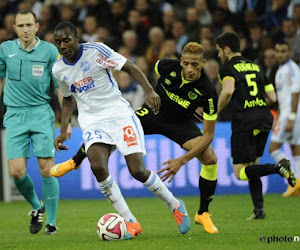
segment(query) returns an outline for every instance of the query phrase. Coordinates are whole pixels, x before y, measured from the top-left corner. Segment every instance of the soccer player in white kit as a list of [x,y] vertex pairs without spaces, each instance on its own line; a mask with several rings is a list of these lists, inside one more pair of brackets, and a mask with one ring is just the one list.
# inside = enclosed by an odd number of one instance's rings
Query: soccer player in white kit
[[288,158],[281,149],[282,144],[286,142],[291,146],[292,154],[295,162],[294,171],[296,178],[297,178],[295,187],[289,186],[287,190],[283,193],[283,197],[286,197],[299,194],[300,190],[300,116],[300,108],[298,108],[300,88],[300,70],[298,65],[290,59],[290,48],[287,42],[278,42],[275,47],[277,59],[280,65],[275,77],[275,82],[277,94],[277,98],[279,103],[278,117],[277,121],[273,125],[273,132],[269,149],[273,158],[278,162],[284,158]]
[[126,239],[133,238],[141,232],[141,226],[129,209],[123,197],[117,184],[109,174],[107,164],[111,151],[116,147],[125,158],[130,172],[133,177],[144,184],[146,188],[164,201],[172,212],[180,232],[184,234],[190,230],[190,220],[187,214],[183,201],[176,199],[157,175],[145,168],[142,157],[145,153],[144,134],[139,120],[134,113],[129,104],[122,96],[110,69],[126,71],[142,86],[146,93],[146,102],[156,115],[159,111],[160,103],[160,97],[154,90],[143,73],[133,64],[124,57],[102,43],[89,43],[79,44],[76,27],[72,23],[64,21],[58,24],[54,31],[55,43],[62,56],[54,65],[52,70],[55,77],[60,84],[63,96],[61,131],[55,142],[58,152],[67,137],[66,129],[72,113],[76,107],[75,99],[78,107],[78,121],[82,130],[84,143],[88,158],[91,164],[91,168],[98,182],[100,190],[112,204],[119,214],[125,218],[127,226]]

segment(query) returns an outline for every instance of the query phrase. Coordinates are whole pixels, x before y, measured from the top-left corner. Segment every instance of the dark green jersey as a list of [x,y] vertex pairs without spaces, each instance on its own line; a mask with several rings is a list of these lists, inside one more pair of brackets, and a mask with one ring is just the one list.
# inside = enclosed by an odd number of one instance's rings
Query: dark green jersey
[[265,100],[266,94],[265,90],[269,85],[263,72],[259,66],[251,61],[241,56],[236,56],[221,66],[219,73],[221,84],[226,77],[234,78],[235,84],[235,89],[230,102],[233,115],[232,126],[232,130],[236,132],[250,129],[271,128],[273,119]]
[[195,110],[199,107],[203,107],[203,115],[205,120],[216,120],[217,104],[217,94],[215,88],[203,71],[197,80],[190,82],[185,80],[182,75],[182,68],[178,60],[163,59],[157,62],[155,68],[156,73],[160,76],[156,88],[156,92],[161,96],[161,106],[160,113],[165,117],[169,119],[178,121],[180,120],[193,119]]

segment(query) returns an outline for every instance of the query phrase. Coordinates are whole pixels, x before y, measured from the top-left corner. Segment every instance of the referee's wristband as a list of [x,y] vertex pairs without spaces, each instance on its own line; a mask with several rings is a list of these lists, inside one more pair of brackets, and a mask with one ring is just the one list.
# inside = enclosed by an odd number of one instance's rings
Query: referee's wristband
[[292,121],[295,121],[296,117],[296,113],[293,112],[289,114],[288,119]]

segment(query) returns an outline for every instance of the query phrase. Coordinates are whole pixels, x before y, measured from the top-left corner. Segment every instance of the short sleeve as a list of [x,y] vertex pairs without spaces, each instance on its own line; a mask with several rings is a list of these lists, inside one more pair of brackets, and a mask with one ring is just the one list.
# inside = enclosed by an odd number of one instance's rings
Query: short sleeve
[[300,70],[298,66],[299,65],[295,65],[293,72],[289,74],[291,83],[291,89],[292,93],[299,93],[300,91]]
[[218,75],[220,83],[222,84],[225,78],[228,77],[233,78],[234,81],[234,76],[232,70],[228,68],[228,65],[226,64],[221,66],[219,71],[219,75]]
[[51,44],[50,51],[50,74],[53,81],[55,87],[58,87],[59,86],[58,82],[57,82],[55,77],[53,75],[52,70],[54,63],[58,60],[60,55],[56,47]]
[[112,69],[120,71],[126,62],[127,60],[124,56],[116,52],[112,49],[106,45],[102,43],[91,43],[87,46],[94,48],[98,50],[100,59],[99,57],[98,61],[99,65],[103,68]]
[[62,94],[64,97],[68,97],[71,96],[71,93],[68,86],[64,81],[60,79],[59,75],[57,73],[56,65],[54,65],[54,67],[52,69],[53,78],[54,78],[56,83],[58,83],[61,90]]
[[0,47],[0,79],[1,79],[5,78],[6,74],[6,67],[5,58],[3,44]]

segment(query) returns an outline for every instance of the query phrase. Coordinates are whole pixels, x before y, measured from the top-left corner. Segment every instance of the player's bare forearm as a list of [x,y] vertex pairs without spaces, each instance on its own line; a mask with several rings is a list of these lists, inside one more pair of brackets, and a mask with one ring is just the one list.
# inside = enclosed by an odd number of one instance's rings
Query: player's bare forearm
[[72,114],[74,111],[76,107],[76,105],[74,97],[70,96],[71,97],[64,97],[62,102],[61,121],[61,134],[66,133],[67,133],[67,130],[69,122],[71,118]]
[[194,146],[190,151],[180,157],[175,159],[171,159],[164,162],[161,164],[166,166],[157,172],[158,174],[163,173],[162,177],[160,178],[164,181],[168,179],[170,180],[167,182],[171,182],[175,176],[182,166],[195,157],[200,155],[202,152],[208,148],[212,141],[214,136],[215,126],[216,121],[210,121],[204,120],[204,133],[200,140],[199,139],[199,143]]
[[218,104],[218,114],[220,114],[222,110],[224,110],[230,101],[231,99],[231,95],[229,95],[223,92],[221,92],[219,97]]
[[228,104],[229,103],[234,92],[235,84],[234,80],[231,78],[226,78],[223,80],[222,89],[219,97],[218,104],[218,114],[220,114],[220,113]]
[[137,83],[141,85],[144,90],[146,94],[146,104],[150,107],[152,111],[156,114],[158,113],[160,108],[161,102],[159,95],[155,92],[153,88],[149,82],[147,78],[141,70],[131,62],[127,60],[122,69],[122,70],[126,72],[137,81]]

